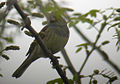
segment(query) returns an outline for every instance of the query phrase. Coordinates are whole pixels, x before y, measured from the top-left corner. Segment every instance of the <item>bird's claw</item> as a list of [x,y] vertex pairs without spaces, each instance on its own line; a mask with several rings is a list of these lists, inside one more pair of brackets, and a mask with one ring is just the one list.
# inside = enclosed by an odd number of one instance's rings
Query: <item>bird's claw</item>
[[[52,61],[49,62],[53,65],[52,68],[55,68],[56,67],[55,63],[54,65]],[[57,59],[61,59],[59,58],[61,57],[57,56],[58,57],[54,56],[54,59],[58,61]]]

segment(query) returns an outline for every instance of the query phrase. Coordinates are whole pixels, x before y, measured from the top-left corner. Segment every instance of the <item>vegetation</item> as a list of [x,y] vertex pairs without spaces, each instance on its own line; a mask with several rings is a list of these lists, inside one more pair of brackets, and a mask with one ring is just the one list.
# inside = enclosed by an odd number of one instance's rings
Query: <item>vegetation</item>
[[[116,44],[116,52],[120,50],[120,29],[119,31],[120,25],[120,9],[113,8],[103,9],[93,9],[88,12],[83,14],[84,13],[78,12],[74,12],[74,10],[70,8],[66,8],[59,6],[61,5],[53,0],[50,0],[46,2],[44,2],[41,0],[27,0],[27,1],[23,3],[24,2],[20,0],[16,2],[16,0],[9,0],[6,2],[0,2],[0,56],[7,60],[10,58],[3,52],[10,50],[19,50],[19,47],[16,45],[11,45],[6,47],[6,44],[9,43],[13,43],[14,39],[14,35],[11,35],[11,33],[6,33],[7,30],[13,27],[17,27],[16,28],[15,30],[19,33],[18,29],[24,30],[24,28],[29,29],[24,33],[27,35],[34,37],[38,40],[40,39],[35,35],[37,35],[33,28],[31,31],[30,18],[29,20],[28,16],[32,18],[33,19],[40,18],[45,18],[48,13],[49,12],[53,11],[57,11],[57,13],[63,15],[66,20],[68,23],[69,28],[73,28],[80,37],[84,39],[85,43],[76,44],[77,49],[76,52],[77,53],[84,49],[86,54],[85,55],[86,57],[82,65],[78,71],[76,70],[70,60],[68,55],[66,51],[68,50],[64,49],[61,52],[67,64],[66,66],[62,65],[61,64],[60,66],[58,61],[58,66],[55,66],[54,63],[58,60],[50,57],[50,59],[53,63],[54,68],[56,69],[61,77],[62,78],[56,78],[53,80],[48,81],[47,84],[56,84],[54,83],[62,84],[63,82],[67,84],[69,84],[65,81],[69,81],[69,83],[70,84],[75,84],[73,83],[80,84],[81,84],[81,79],[86,78],[90,78],[89,83],[90,84],[96,84],[98,83],[96,77],[97,76],[101,76],[108,79],[109,80],[105,83],[107,84],[111,84],[115,81],[117,80],[117,76],[112,73],[114,72],[109,71],[106,69],[105,69],[101,71],[97,69],[90,73],[92,74],[84,75],[83,73],[81,74],[85,65],[93,52],[96,51],[97,51],[104,60],[106,62],[119,74],[120,74],[120,68],[111,60],[110,60],[108,55],[105,50],[102,49],[103,46],[107,45],[111,42],[110,40],[106,40],[100,43],[99,40],[101,37],[102,39],[102,33],[107,30],[108,33],[111,29],[114,29],[115,35],[112,37],[117,39],[116,40],[115,46]],[[97,33],[96,38],[93,40],[95,41],[91,41],[89,37],[87,37],[83,32],[82,34],[80,27],[77,25],[80,24],[86,24],[88,25],[88,29],[90,29],[94,28]],[[66,69],[67,69],[72,73],[73,79],[69,79],[69,77],[66,77],[67,71],[66,73]],[[42,23],[43,25],[47,24],[47,21],[43,21]],[[20,13],[20,10],[16,8],[20,6],[22,13]],[[18,17],[16,18],[10,15],[14,14]],[[57,67],[61,69],[62,71],[57,70]],[[12,9],[16,9],[18,12],[17,14],[15,10]],[[9,3],[12,1],[14,3]],[[106,15],[106,12],[109,12],[109,14],[107,13]],[[0,74],[1,77],[3,75],[1,74]],[[64,72],[64,74],[60,75]],[[20,15],[21,17],[17,16]],[[6,3],[6,8],[5,6]]]

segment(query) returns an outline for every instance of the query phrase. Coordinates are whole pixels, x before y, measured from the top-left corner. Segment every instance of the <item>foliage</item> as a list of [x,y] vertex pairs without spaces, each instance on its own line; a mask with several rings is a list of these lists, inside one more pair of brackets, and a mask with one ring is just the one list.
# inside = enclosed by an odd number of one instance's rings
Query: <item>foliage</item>
[[[5,51],[9,50],[14,50],[12,49],[18,46],[13,46],[11,47],[13,48],[9,49],[10,45],[9,47],[6,47],[6,49],[4,49],[6,45],[7,44],[15,42],[13,40],[13,39],[15,32],[14,34],[12,33],[8,33],[7,31],[9,30],[10,26],[8,25],[6,20],[4,20],[6,19],[2,17],[6,14],[4,14],[4,9],[6,8],[4,8],[6,3],[4,2],[0,2],[0,57],[5,58],[7,60],[9,60],[9,56],[4,53]],[[9,20],[9,22],[12,22],[17,25],[19,23],[15,22],[17,23],[13,22],[13,20]],[[0,77],[3,77],[2,73],[1,75],[0,73]],[[4,16],[7,17],[7,16],[8,15]],[[10,14],[9,16],[11,16]],[[16,48],[15,50],[17,50]],[[11,26],[11,28],[12,28],[12,27]],[[17,30],[16,29],[16,31],[17,31]]]
[[[89,78],[89,84],[98,84],[99,79],[95,78],[98,76],[100,76],[108,79],[109,80],[105,83],[110,84],[111,84],[116,80],[118,79],[117,76],[115,76],[113,72],[109,71],[106,70],[108,69],[105,69],[101,71],[100,72],[97,68],[96,70],[94,70],[92,74],[86,76],[84,75],[80,75],[80,78]],[[49,84],[57,84],[55,83],[60,84],[64,84],[61,78],[56,78],[58,79],[51,80],[46,83]],[[74,75],[73,79],[69,79],[69,83],[71,84],[75,84],[75,82],[77,79],[77,75]]]
[[84,78],[89,77],[90,79],[89,84],[93,84],[91,83],[96,84],[97,84],[97,78],[96,80],[95,76],[101,76],[108,79],[107,84],[111,83],[109,84],[112,84],[116,79],[117,81],[117,76],[114,76],[114,73],[109,71],[106,72],[106,69],[102,70],[101,72],[97,69],[93,71],[93,74],[86,76],[81,76]]
[[[25,2],[21,2],[23,1],[19,0],[19,2],[18,2],[23,11],[25,12],[27,16],[32,17],[32,19],[40,18],[39,19],[45,18],[47,19],[47,16],[49,12],[56,12],[56,13],[61,15],[66,19],[69,24],[69,27],[74,28],[77,32],[86,42],[78,45],[78,43],[76,47],[77,47],[76,53],[80,52],[83,48],[85,50],[86,54],[86,58],[83,63],[79,70],[77,72],[76,70],[69,59],[70,58],[65,58],[65,60],[68,65],[66,66],[62,66],[64,72],[66,73],[66,69],[67,69],[72,73],[73,77],[74,78],[69,80],[70,84],[78,83],[80,84],[82,78],[90,78],[89,83],[90,84],[97,84],[98,82],[96,78],[94,77],[99,76],[101,76],[108,79],[109,80],[105,83],[113,83],[116,79],[117,81],[117,76],[113,75],[113,73],[108,71],[108,72],[105,73],[106,70],[101,71],[96,69],[97,70],[94,70],[92,74],[86,76],[81,74],[82,71],[89,58],[93,51],[98,51],[103,59],[112,67],[116,70],[116,72],[120,73],[120,69],[110,60],[108,55],[101,47],[109,44],[112,41],[106,40],[104,41],[99,44],[98,43],[100,38],[102,38],[101,34],[105,31],[105,27],[107,29],[108,33],[113,27],[115,30],[115,34],[113,37],[117,39],[116,44],[117,51],[119,51],[120,49],[120,29],[119,31],[120,25],[120,9],[113,8],[109,8],[104,10],[97,9],[93,9],[84,14],[77,12],[76,14],[73,9],[69,8],[60,7],[60,5],[53,0],[47,1],[49,2],[44,2],[40,0],[28,0]],[[0,56],[1,56],[7,60],[9,59],[9,58],[4,52],[8,50],[19,50],[19,47],[17,46],[10,46],[3,49],[4,42],[2,40],[6,41],[8,43],[12,43],[13,41],[13,37],[9,35],[8,35],[4,32],[7,31],[6,25],[7,26],[6,22],[11,24],[19,28],[21,27],[21,30],[23,30],[25,26],[23,20],[22,22],[21,18],[9,19],[5,17],[1,22],[0,30]],[[89,40],[89,37],[88,37],[82,33],[81,32],[79,27],[76,26],[79,24],[89,24],[88,29],[90,29],[94,28],[97,33],[95,40],[93,42]],[[47,84],[56,84],[54,83],[62,84],[63,82],[61,78],[56,78],[56,79],[48,81]],[[4,11],[1,11],[3,10],[5,2],[1,2],[0,7],[1,8],[0,12],[1,16],[3,15]],[[29,31],[24,31],[25,34],[29,36],[33,36],[32,35]],[[47,24],[47,20],[43,21],[42,23],[43,25]],[[67,54],[67,53],[62,55],[65,57]],[[11,8],[12,11],[15,8]],[[106,14],[106,12],[109,12],[109,14]],[[1,77],[3,75],[1,74],[0,74]],[[70,14],[68,13],[69,11],[70,13]],[[7,15],[10,16],[10,14]]]
[[[8,46],[4,49],[0,50],[0,57],[5,58],[3,59],[9,60],[10,59],[8,55],[5,54],[5,51],[14,50],[19,50],[19,46],[9,45],[11,46]],[[1,75],[0,73],[0,77],[3,77],[2,73]]]

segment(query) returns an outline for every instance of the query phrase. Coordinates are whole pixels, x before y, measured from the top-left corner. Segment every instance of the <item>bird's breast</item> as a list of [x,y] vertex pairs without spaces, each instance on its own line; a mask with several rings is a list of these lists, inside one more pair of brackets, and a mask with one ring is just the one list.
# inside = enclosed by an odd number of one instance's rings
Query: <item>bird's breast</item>
[[53,32],[48,32],[47,36],[48,37],[43,39],[43,40],[48,49],[54,54],[55,53],[56,53],[62,49],[63,49],[66,44],[68,40],[68,37],[60,35],[61,34],[63,33],[61,32],[60,31],[58,35],[56,32],[57,31],[51,31]]

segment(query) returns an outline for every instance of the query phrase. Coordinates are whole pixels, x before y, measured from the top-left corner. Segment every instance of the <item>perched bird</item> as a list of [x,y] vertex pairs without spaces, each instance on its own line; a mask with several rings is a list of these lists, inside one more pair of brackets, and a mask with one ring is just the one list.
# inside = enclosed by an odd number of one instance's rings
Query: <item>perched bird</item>
[[[47,19],[48,19],[48,24],[41,30],[39,34],[47,48],[51,51],[52,54],[55,54],[56,53],[62,49],[63,49],[67,42],[69,38],[69,31],[67,26],[67,22],[65,21],[61,15],[50,14]],[[18,78],[23,74],[30,64],[39,58],[44,57],[46,57],[45,53],[43,51],[39,45],[36,41],[35,39],[31,44],[29,49],[26,55],[27,56],[29,56],[26,59],[17,70],[13,73],[12,77],[14,77]]]

